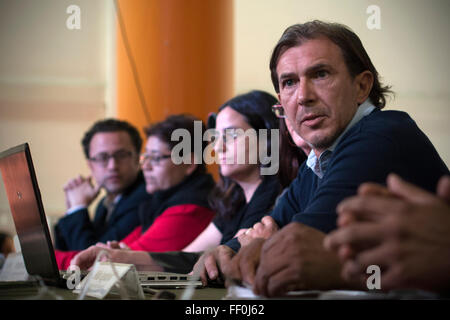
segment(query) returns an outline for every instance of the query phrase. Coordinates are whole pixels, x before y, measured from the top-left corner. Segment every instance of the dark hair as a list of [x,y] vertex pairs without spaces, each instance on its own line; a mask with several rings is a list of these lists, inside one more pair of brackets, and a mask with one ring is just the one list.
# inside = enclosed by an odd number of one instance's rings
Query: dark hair
[[301,45],[305,40],[316,39],[323,36],[327,38],[334,43],[340,48],[348,70],[351,76],[354,77],[362,72],[367,70],[371,72],[374,78],[373,86],[369,95],[371,102],[377,107],[381,109],[385,106],[387,95],[391,93],[390,86],[383,86],[380,82],[378,73],[371,61],[358,36],[346,26],[336,23],[327,23],[319,20],[315,20],[302,24],[296,24],[291,26],[286,29],[276,45],[273,51],[270,61],[270,67],[272,82],[276,92],[279,93],[279,89],[278,76],[276,70],[279,58],[287,49]]
[[0,232],[0,248],[3,246],[3,242],[8,238],[11,236],[9,234],[4,232]]
[[307,156],[303,150],[295,144],[288,130],[284,119],[279,119],[280,133],[280,150],[279,154],[281,155],[279,165],[279,170],[278,174],[280,182],[283,188],[287,188],[296,177],[298,173],[299,168],[303,162],[307,159]]
[[138,155],[141,151],[142,143],[142,139],[138,131],[134,126],[129,123],[125,121],[114,119],[105,119],[96,122],[85,134],[82,140],[82,144],[84,153],[87,159],[91,156],[89,155],[90,143],[94,135],[98,133],[107,132],[114,132],[123,131],[129,134],[130,138],[135,149]]
[[8,233],[4,232],[0,232],[0,253],[5,253],[1,250],[3,250],[3,247],[7,239],[10,238],[12,239],[11,235]]
[[[172,141],[172,133],[177,129],[184,129],[188,131],[191,139],[191,151],[194,155],[198,151],[197,158],[202,159],[204,149],[207,145],[207,141],[203,141],[203,135],[206,130],[204,122],[195,116],[188,114],[171,115],[165,120],[151,125],[143,130],[147,137],[154,136],[156,137],[169,146],[170,150],[180,142],[177,140]],[[202,148],[199,150],[195,150],[195,138],[201,138]],[[202,160],[195,171],[206,172],[206,168],[204,163]],[[197,137],[196,134],[200,134],[200,132],[195,133],[195,122],[201,123],[201,136]]]
[[[226,107],[230,107],[242,115],[250,126],[255,129],[257,133],[259,129],[279,129],[279,122],[272,110],[272,106],[278,102],[276,98],[268,93],[261,91],[254,90],[245,94],[239,95],[224,103],[219,109],[219,112]],[[238,184],[229,178],[219,174],[221,180],[212,191],[210,195],[209,201],[212,208],[215,212],[223,217],[230,217],[246,202],[243,190]],[[268,135],[267,145],[270,152],[270,135]]]

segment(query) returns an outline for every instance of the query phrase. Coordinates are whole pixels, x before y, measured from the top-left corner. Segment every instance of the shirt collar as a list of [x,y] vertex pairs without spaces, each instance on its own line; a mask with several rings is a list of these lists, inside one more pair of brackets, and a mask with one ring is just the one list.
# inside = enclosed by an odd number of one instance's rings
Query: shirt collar
[[343,131],[330,147],[325,150],[319,157],[318,160],[315,153],[312,149],[309,154],[306,164],[319,178],[322,178],[327,168],[328,163],[335,148],[347,131],[357,123],[364,117],[368,115],[376,108],[369,99],[366,99],[358,108],[354,115],[352,119]]

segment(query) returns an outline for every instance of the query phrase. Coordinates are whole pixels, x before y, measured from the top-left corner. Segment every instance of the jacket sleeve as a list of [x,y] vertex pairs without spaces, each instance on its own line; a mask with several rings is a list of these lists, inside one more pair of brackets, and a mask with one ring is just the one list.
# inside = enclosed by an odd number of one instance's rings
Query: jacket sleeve
[[54,251],[55,255],[55,258],[57,262],[58,268],[60,270],[67,270],[70,265],[71,260],[72,260],[79,251],[62,251],[56,250]]
[[88,209],[84,208],[67,215],[60,219],[55,227],[55,233],[57,233],[59,238],[63,239],[66,247],[62,248],[57,245],[57,249],[74,250],[82,250],[96,243],[94,227],[89,217]]
[[90,246],[95,244],[98,242],[105,242],[111,240],[121,240],[126,236],[139,224],[139,220],[136,207],[120,214],[120,217],[116,218],[113,224],[108,225],[104,228],[99,228],[94,225],[89,216],[87,209],[82,209],[60,219],[56,227],[58,231],[59,237],[62,237],[67,246],[66,250],[83,250]]

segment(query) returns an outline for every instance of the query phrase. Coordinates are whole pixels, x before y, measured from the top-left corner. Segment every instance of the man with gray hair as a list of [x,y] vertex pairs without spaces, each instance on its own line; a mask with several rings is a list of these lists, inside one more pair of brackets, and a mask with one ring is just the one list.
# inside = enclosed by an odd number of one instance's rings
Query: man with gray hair
[[195,268],[205,283],[208,279],[217,279],[222,272],[228,279],[239,280],[252,286],[255,293],[270,296],[282,295],[290,290],[353,288],[353,284],[340,277],[341,265],[336,253],[325,250],[323,243],[326,234],[336,228],[336,207],[345,198],[355,195],[360,184],[367,181],[384,183],[389,173],[394,172],[410,182],[430,191],[434,189],[440,177],[448,173],[448,169],[429,140],[407,113],[396,111],[380,111],[385,105],[389,88],[381,85],[377,72],[357,35],[347,27],[340,24],[312,21],[291,26],[285,31],[275,47],[270,62],[271,78],[281,104],[276,106],[298,134],[313,148],[307,160],[301,167],[297,178],[279,201],[269,217],[264,220],[258,232],[249,232],[254,237],[241,248],[237,240],[228,246],[221,246],[204,255]]

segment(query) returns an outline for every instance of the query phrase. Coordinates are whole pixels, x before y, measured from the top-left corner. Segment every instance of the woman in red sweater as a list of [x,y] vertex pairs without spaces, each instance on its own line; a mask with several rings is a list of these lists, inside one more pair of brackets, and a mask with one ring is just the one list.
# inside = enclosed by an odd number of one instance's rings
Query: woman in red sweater
[[[166,251],[181,250],[195,239],[206,227],[215,213],[209,208],[207,196],[214,187],[214,180],[206,171],[204,163],[196,164],[194,146],[194,120],[202,125],[202,132],[205,129],[201,121],[193,117],[185,115],[175,115],[146,129],[147,139],[145,151],[141,156],[141,165],[146,183],[146,190],[153,197],[141,206],[139,212],[141,226],[136,229],[118,244],[114,243],[110,244],[111,247],[127,247],[133,250],[161,252]],[[186,135],[191,141],[190,159],[180,164],[175,164],[177,154],[171,155],[171,151],[180,142],[171,140],[173,132],[178,129],[185,130]],[[203,149],[201,152],[198,156],[202,157]]]

